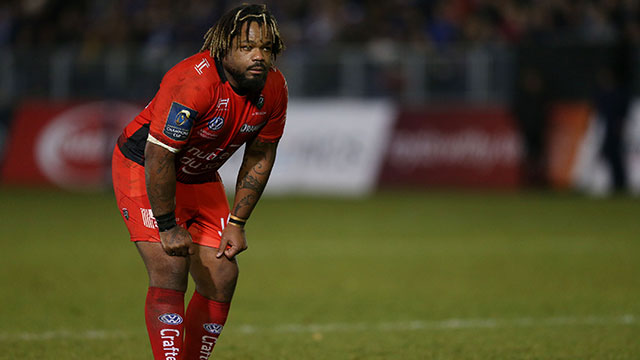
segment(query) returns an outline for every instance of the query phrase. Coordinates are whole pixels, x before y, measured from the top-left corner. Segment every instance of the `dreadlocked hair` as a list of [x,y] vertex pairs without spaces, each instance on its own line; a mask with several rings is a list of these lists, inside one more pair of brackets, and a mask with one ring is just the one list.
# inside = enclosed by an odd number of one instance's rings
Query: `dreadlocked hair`
[[247,22],[246,35],[248,37],[250,25],[254,22],[269,31],[273,40],[272,49],[272,53],[275,58],[285,47],[280,35],[276,20],[263,4],[244,4],[231,10],[222,16],[216,24],[208,30],[204,36],[204,42],[200,51],[209,50],[212,58],[220,60],[231,50],[233,39],[240,34],[243,25]]

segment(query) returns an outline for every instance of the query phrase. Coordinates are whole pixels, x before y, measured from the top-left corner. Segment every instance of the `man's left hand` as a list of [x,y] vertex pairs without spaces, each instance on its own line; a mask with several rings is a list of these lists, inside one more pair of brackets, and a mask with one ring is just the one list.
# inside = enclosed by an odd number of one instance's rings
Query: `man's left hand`
[[244,228],[233,225],[228,224],[225,228],[222,233],[220,246],[217,253],[216,257],[219,258],[224,255],[229,259],[231,259],[241,252],[246,250],[248,247],[246,238]]

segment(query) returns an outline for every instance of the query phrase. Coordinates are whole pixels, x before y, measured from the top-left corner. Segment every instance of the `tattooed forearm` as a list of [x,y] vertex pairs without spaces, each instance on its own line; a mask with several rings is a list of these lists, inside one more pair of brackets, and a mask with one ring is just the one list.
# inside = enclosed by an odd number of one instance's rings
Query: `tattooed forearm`
[[168,151],[156,157],[157,159],[156,172],[155,170],[156,175],[165,176],[170,169],[169,167],[175,167],[174,161],[175,155]]
[[253,209],[253,208],[257,202],[259,195],[254,195],[250,194],[236,201],[233,211],[234,214],[244,214],[246,209],[249,208],[249,209]]
[[270,171],[275,160],[276,153],[277,143],[268,143],[262,142],[257,139],[255,139],[247,149],[245,155],[245,159],[262,159],[263,161],[256,162],[254,165],[253,163],[251,167],[257,174],[264,175],[269,175]]
[[233,209],[233,214],[240,217],[248,218],[259,199],[266,186],[275,158],[277,143],[266,143],[256,140],[247,146],[239,174],[236,187],[236,194]]
[[[259,193],[261,193],[264,188],[266,184],[266,182],[261,182],[260,180],[253,176],[249,174],[246,174],[242,179],[238,185],[238,188],[247,189],[255,191]],[[255,172],[255,168],[253,171]]]
[[175,188],[176,184],[174,154],[157,145],[147,143],[145,151],[145,176],[147,193],[154,215],[161,215],[166,214],[175,210]]

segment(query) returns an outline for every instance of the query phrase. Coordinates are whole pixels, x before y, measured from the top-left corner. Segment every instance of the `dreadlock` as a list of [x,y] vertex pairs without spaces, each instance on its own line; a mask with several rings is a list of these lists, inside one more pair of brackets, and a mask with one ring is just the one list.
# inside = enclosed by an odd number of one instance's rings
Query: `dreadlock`
[[239,35],[243,25],[247,22],[246,35],[248,37],[250,25],[254,22],[270,31],[273,42],[272,53],[275,58],[284,48],[284,44],[281,38],[276,20],[267,9],[266,5],[254,4],[244,4],[231,10],[221,17],[217,23],[206,32],[203,45],[200,51],[209,50],[212,58],[220,60],[231,50],[232,44],[232,40]]

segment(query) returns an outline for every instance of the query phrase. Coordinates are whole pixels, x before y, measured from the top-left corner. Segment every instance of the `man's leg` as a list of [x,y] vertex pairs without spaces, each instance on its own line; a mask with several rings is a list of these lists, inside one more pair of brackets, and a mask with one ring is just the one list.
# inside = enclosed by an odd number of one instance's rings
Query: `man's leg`
[[236,259],[230,260],[225,257],[216,258],[217,249],[211,247],[196,245],[195,252],[191,257],[190,271],[196,285],[196,290],[188,306],[186,315],[185,360],[208,358],[226,321],[238,276],[238,267]]
[[183,359],[184,307],[184,294],[187,288],[188,280],[189,259],[184,257],[171,257],[164,252],[160,243],[148,242],[136,242],[137,248],[145,264],[149,278],[149,286],[145,306],[145,319],[153,353],[155,360],[170,358]]

